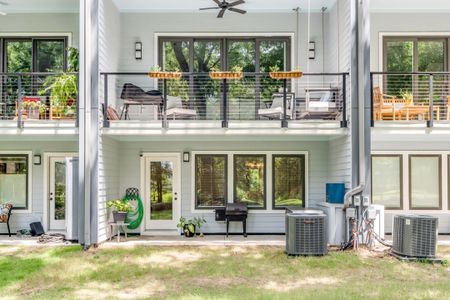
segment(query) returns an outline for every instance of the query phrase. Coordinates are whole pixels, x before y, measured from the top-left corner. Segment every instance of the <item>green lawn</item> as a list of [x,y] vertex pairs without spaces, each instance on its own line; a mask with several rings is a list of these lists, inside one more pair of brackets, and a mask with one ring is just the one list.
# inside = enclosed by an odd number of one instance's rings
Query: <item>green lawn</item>
[[[325,257],[303,257],[287,258],[280,247],[219,247],[215,248],[171,247],[102,248],[82,253],[77,245],[69,247],[45,248],[0,247],[0,298],[20,299],[27,298],[49,299],[74,298],[86,299],[113,298],[184,299],[387,299],[448,299],[450,294],[450,266],[434,265],[422,263],[403,263],[389,257],[377,258],[361,254],[357,256],[351,252],[334,252]],[[440,247],[440,255],[450,259],[450,247]]]

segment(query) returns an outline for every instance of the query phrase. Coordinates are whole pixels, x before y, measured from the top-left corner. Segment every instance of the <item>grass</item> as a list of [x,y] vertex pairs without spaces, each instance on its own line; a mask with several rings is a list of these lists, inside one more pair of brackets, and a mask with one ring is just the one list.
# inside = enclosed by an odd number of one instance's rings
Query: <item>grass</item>
[[[0,298],[20,299],[29,298],[42,299],[129,298],[168,299],[373,299],[447,299],[450,294],[450,267],[415,262],[405,263],[389,257],[380,258],[347,252],[333,252],[325,257],[286,257],[281,248],[273,247],[219,247],[215,248],[171,247],[103,248],[82,252],[79,246],[51,248],[0,247]],[[450,247],[440,247],[441,255],[450,259]]]

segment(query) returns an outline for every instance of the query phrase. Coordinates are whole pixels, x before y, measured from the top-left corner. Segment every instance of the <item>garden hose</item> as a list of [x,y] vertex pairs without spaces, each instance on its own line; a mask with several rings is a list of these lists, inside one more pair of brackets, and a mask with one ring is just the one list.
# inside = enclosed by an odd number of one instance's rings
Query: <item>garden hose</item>
[[144,209],[142,201],[139,195],[139,190],[136,188],[128,188],[126,191],[126,196],[122,199],[128,202],[131,201],[136,201],[137,205],[138,206],[133,206],[133,211],[132,211],[127,214],[126,221],[129,225],[128,224],[128,229],[137,229],[140,225],[142,221],[144,214]]

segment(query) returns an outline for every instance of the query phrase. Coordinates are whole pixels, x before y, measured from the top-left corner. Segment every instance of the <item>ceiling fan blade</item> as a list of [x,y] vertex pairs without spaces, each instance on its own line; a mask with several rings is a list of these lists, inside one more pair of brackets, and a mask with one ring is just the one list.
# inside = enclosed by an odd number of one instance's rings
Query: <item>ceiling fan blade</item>
[[228,3],[228,7],[231,7],[245,3],[245,1],[243,0],[239,0],[234,2],[233,2],[229,4]]
[[220,7],[208,7],[206,8],[201,8],[198,10],[207,10],[216,9],[220,9]]
[[222,3],[222,1],[218,0],[213,0],[216,4],[220,6]]
[[0,5],[6,6],[9,5],[7,2],[1,1],[0,0]]
[[234,12],[242,14],[246,14],[246,11],[244,10],[239,9],[235,8],[229,8],[229,10]]
[[217,17],[218,18],[223,18],[223,16],[226,10],[226,8],[223,8],[219,13]]
[[6,16],[7,14],[4,12],[0,11],[0,15],[2,16]]

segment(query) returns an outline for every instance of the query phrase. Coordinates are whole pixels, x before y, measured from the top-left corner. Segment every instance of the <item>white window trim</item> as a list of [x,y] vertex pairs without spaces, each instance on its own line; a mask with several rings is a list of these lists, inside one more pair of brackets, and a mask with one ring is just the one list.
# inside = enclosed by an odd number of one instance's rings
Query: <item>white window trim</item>
[[[448,158],[450,155],[450,151],[388,151],[385,150],[381,151],[372,151],[371,154],[376,155],[402,155],[402,171],[403,191],[402,189],[403,197],[403,209],[387,209],[384,211],[397,214],[406,213],[437,214],[448,214],[449,209],[448,204],[449,190],[450,186],[448,184],[449,180],[448,175],[449,170],[448,167]],[[435,210],[417,209],[410,209],[409,200],[409,155],[425,155],[441,155],[441,186],[442,188],[440,201],[442,205],[440,210],[436,209]]]
[[38,37],[36,38],[45,37],[67,37],[67,47],[72,47],[73,33],[71,32],[1,32],[0,34],[0,38],[22,37]]
[[32,193],[33,171],[33,163],[32,158],[33,152],[31,151],[27,151],[19,150],[21,151],[13,150],[1,150],[0,154],[5,155],[24,155],[24,154],[28,156],[28,175],[27,173],[28,179],[27,177],[28,185],[28,196],[27,194],[28,205],[27,209],[14,209],[14,206],[13,209],[13,214],[28,214],[32,213],[33,200],[32,197],[33,193]]
[[195,206],[195,157],[197,154],[210,155],[227,155],[227,203],[232,203],[234,198],[234,184],[233,155],[238,155],[242,154],[246,155],[250,154],[261,155],[266,155],[266,204],[266,209],[250,209],[248,214],[282,214],[285,212],[281,209],[273,209],[272,204],[273,187],[272,186],[272,177],[273,173],[272,166],[272,159],[273,155],[305,155],[305,207],[308,207],[309,203],[309,151],[192,151],[190,160],[191,168],[191,213],[200,214],[213,214],[215,209],[197,209]]

